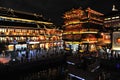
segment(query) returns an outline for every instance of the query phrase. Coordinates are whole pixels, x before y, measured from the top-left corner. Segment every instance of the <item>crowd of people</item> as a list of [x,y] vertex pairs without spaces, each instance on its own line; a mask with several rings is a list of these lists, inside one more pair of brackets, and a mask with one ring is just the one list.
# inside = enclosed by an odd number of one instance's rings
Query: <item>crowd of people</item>
[[30,49],[22,48],[21,50],[17,50],[9,52],[7,52],[3,51],[0,56],[2,58],[7,59],[9,57],[10,58],[9,61],[18,61],[22,63],[22,62],[26,62],[27,60],[27,62],[32,61],[39,60],[37,59],[42,59],[55,56],[57,55],[61,55],[62,54],[64,50],[59,47],[50,47],[49,49],[45,48]]
[[[51,57],[52,57],[56,55],[60,55],[64,53],[69,54],[78,54],[76,53],[80,54],[80,56],[83,55],[87,55],[91,56],[98,57],[105,59],[107,59],[120,58],[120,51],[114,51],[107,47],[103,47],[101,46],[97,47],[97,51],[93,52],[85,51],[87,52],[83,51],[85,52],[78,52],[80,51],[79,49],[77,53],[77,51],[74,53],[71,51],[73,50],[67,51],[62,48],[58,46],[54,46],[54,47],[45,48],[41,48],[31,49],[23,48],[19,50],[15,50],[10,52],[4,51],[2,51],[2,53],[0,55],[1,58],[6,58],[8,61],[6,63],[11,60],[11,61],[15,61],[18,60],[20,62],[24,62],[28,61],[26,62],[33,60],[42,59],[48,57],[46,58]],[[3,61],[5,61],[4,59]]]

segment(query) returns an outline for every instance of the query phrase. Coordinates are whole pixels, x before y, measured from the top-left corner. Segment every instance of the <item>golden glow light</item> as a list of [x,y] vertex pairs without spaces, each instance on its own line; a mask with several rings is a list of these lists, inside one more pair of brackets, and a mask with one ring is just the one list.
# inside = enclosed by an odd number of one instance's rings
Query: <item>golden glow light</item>
[[53,24],[53,23],[41,21],[33,20],[24,19],[18,18],[8,17],[4,16],[0,16],[0,18],[8,20],[19,21],[27,22],[32,23],[33,23],[46,24]]
[[89,33],[96,33],[97,34],[99,32],[91,31],[88,31],[84,32],[80,32],[80,34]]
[[120,47],[113,47],[112,50],[120,50]]
[[41,42],[31,42],[33,41],[29,42],[29,44],[37,44]]
[[103,16],[105,14],[103,14],[91,9],[92,8],[87,8],[86,12],[87,11],[91,13],[96,14]]
[[65,48],[65,50],[70,50],[70,48]]

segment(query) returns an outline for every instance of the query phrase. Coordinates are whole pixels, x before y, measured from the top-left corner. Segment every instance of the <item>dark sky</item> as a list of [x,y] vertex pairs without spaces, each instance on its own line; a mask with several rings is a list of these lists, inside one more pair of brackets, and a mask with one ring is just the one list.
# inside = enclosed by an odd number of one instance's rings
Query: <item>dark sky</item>
[[77,8],[81,7],[85,8],[90,7],[95,10],[96,10],[105,14],[110,12],[112,8],[112,5],[115,4],[117,9],[120,9],[120,0],[0,0],[0,6],[2,7],[11,8],[15,10],[18,10],[28,12],[34,13],[41,14],[47,19],[49,19],[56,25],[61,26],[59,25],[63,24],[63,20],[62,17],[64,13],[65,12],[71,10],[73,8]]

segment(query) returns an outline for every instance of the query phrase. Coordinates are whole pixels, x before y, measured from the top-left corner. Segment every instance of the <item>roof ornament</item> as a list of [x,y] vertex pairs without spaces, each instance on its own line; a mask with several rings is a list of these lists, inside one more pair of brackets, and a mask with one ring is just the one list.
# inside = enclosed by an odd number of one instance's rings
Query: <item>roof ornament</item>
[[41,17],[43,16],[35,13],[33,15],[37,18]]
[[37,17],[40,16],[38,14],[34,13],[33,15]]
[[38,24],[36,24],[38,29],[39,27],[40,29],[40,25]]
[[115,5],[113,5],[112,11],[117,11],[119,10],[115,8]]
[[10,8],[8,8],[7,13],[11,16],[15,17],[14,10]]

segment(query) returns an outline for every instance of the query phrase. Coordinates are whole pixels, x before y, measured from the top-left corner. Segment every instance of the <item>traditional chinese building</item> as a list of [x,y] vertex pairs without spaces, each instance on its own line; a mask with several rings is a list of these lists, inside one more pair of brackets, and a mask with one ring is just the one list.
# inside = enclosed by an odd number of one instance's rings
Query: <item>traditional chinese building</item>
[[80,9],[72,9],[72,10],[65,13],[64,14],[63,19],[64,17],[64,22],[63,29],[64,27],[63,34],[63,39],[65,43],[66,44],[65,49],[68,50],[72,49],[72,51],[76,51],[79,50],[81,52],[89,51],[90,52],[96,51],[96,44],[98,41],[98,37],[99,39],[98,35],[99,31],[101,31],[103,28],[103,15],[105,15],[101,13],[91,9],[91,8],[84,9],[78,8]]
[[[19,54],[17,53],[26,54],[26,51],[29,50],[29,52],[31,51],[36,54],[36,53],[40,53],[39,51],[40,49],[44,49],[44,53],[43,51],[42,54],[47,53],[50,48],[59,47],[59,50],[62,46],[62,30],[56,28],[56,26],[51,22],[47,20],[41,15],[26,12],[18,11],[11,9],[4,8],[0,8],[0,53],[1,55],[4,51],[6,55],[10,53],[10,54],[17,55]],[[52,51],[51,53],[55,52],[56,51]]]
[[110,33],[111,41],[111,45],[110,43],[111,47],[110,45],[111,50],[112,50],[119,54],[120,46],[120,11],[115,8],[115,5],[113,5],[112,12],[105,15],[104,24],[105,28],[109,31],[106,31]]

